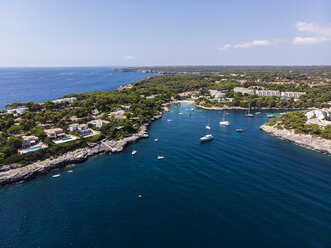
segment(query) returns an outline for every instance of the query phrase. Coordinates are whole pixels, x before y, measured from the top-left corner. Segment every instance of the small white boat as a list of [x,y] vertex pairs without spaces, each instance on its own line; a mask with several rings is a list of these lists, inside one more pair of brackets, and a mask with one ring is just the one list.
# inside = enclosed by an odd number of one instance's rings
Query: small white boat
[[134,155],[137,153],[137,150],[133,150],[131,154]]
[[229,126],[230,124],[230,122],[229,121],[225,121],[225,113],[226,115],[225,111],[224,111],[222,120],[219,122],[219,124],[225,126]]
[[60,177],[60,174],[56,174],[52,176],[53,178]]
[[179,115],[183,115],[184,114],[180,112]]
[[170,119],[168,119],[168,122],[172,122],[172,120]]
[[219,122],[219,124],[225,126],[229,126],[230,124],[230,122],[228,121],[223,121]]
[[261,114],[261,112],[257,112],[255,113],[256,115]]
[[194,108],[191,108],[191,111],[194,111]]
[[207,125],[204,127],[208,130],[210,130],[212,128],[208,125]]
[[207,141],[214,139],[213,135],[209,134],[206,135],[200,138],[201,143],[202,142]]
[[157,138],[153,140],[156,142],[159,140]]
[[274,118],[276,116],[272,114],[268,114],[267,117],[270,118]]
[[237,132],[244,132],[244,130],[240,128],[235,130]]
[[157,158],[159,160],[164,159],[164,156],[158,155]]

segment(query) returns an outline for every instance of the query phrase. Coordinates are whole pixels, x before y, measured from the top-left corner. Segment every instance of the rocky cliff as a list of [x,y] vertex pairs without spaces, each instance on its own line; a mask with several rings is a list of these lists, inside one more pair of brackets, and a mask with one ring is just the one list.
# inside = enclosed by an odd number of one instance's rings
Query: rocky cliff
[[314,136],[310,135],[302,134],[297,134],[292,131],[287,130],[283,129],[278,129],[274,127],[265,125],[262,125],[260,128],[267,133],[275,137],[292,142],[300,146],[313,150],[331,155],[331,140],[329,140]]
[[[43,161],[39,161],[34,163],[22,166],[16,166],[15,168],[5,167],[1,169],[0,174],[0,186],[27,181],[42,175],[46,174],[51,171],[55,169],[62,168],[68,165],[78,163],[85,161],[89,158],[100,154],[113,153],[122,151],[126,145],[133,143],[138,140],[143,138],[147,138],[148,136],[147,130],[148,124],[142,126],[139,132],[128,137],[126,137],[118,141],[110,140],[105,140],[99,143],[89,147],[84,148],[69,152],[64,155],[54,159],[50,158]],[[159,115],[154,117],[152,120],[158,119],[163,115]]]

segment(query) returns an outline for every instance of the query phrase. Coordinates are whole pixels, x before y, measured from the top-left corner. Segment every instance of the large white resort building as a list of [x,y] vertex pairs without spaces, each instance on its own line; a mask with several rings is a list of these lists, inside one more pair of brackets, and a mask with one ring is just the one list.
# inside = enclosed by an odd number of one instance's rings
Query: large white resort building
[[256,90],[256,94],[260,97],[266,97],[275,96],[280,97],[281,95],[280,91],[274,90]]

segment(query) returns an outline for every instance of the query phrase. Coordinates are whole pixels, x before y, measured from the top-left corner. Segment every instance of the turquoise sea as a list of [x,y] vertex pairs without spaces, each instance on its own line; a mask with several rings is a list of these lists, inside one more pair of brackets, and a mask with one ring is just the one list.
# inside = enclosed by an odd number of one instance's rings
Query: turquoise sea
[[[68,173],[69,168],[57,171],[27,183],[0,188],[0,247],[254,247],[324,247],[331,247],[331,157],[299,147],[293,144],[272,137],[259,130],[259,126],[268,120],[265,111],[253,118],[246,118],[243,111],[228,111],[225,117],[232,124],[226,128],[218,125],[224,112],[208,111],[194,108],[192,104],[185,103],[178,105],[170,105],[170,112],[151,124],[149,131],[150,137],[129,146],[121,153],[98,156],[83,163],[70,168],[74,173]],[[216,137],[213,141],[201,144],[199,138],[209,132],[204,127],[210,120],[211,132]],[[242,133],[234,132],[236,128],[242,128],[246,131]],[[157,155],[164,155],[166,159],[156,160]],[[58,172],[62,176],[55,178],[50,177]],[[136,156],[131,155],[132,150],[137,150]]]

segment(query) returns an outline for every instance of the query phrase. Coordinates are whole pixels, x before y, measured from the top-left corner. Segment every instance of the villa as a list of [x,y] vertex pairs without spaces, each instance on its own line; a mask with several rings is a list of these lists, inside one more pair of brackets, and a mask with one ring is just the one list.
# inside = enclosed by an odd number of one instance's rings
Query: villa
[[97,120],[93,120],[87,123],[89,124],[97,127],[100,128],[105,124],[109,123],[109,121],[104,120],[100,120],[101,119]]
[[50,129],[44,130],[48,137],[54,140],[62,138],[65,138],[66,136],[66,135],[63,131],[63,129],[59,128],[53,128],[55,129]]
[[30,147],[36,145],[39,141],[38,137],[32,136],[23,136],[22,139],[23,137],[22,145],[22,149],[25,149]]
[[71,97],[69,98],[62,98],[55,100],[51,101],[54,103],[67,104],[67,103],[69,104],[77,100],[77,98],[75,97]]
[[118,122],[126,118],[128,118],[124,115],[111,115],[108,117],[110,121],[117,122]]
[[239,92],[243,94],[248,94],[252,95],[254,94],[254,90],[242,87],[236,87],[232,90],[236,93],[240,93]]
[[89,129],[87,124],[73,124],[69,125],[69,131],[74,132],[72,131],[76,131],[78,130],[82,136],[87,135],[91,133],[92,131]]
[[26,112],[27,108],[23,107],[17,107],[19,108],[11,109],[7,110],[7,113],[10,113],[20,115],[24,114]]
[[331,125],[331,108],[327,109],[319,109],[310,111],[305,114],[305,115],[307,118],[308,119],[306,123],[309,124],[316,124],[320,126],[320,127],[324,127],[328,125]]

